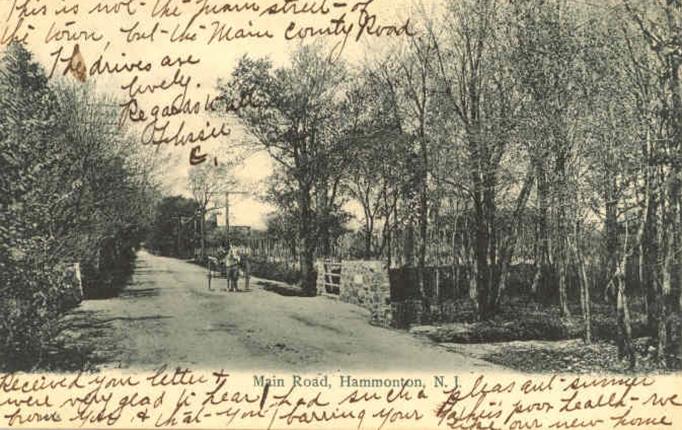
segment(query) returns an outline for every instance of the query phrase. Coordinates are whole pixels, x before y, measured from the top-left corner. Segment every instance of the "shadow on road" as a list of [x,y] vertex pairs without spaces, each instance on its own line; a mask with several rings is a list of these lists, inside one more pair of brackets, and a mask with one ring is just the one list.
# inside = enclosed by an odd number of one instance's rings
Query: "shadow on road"
[[143,289],[136,289],[124,290],[120,295],[121,298],[134,298],[132,299],[154,297],[159,295],[159,288],[145,288]]

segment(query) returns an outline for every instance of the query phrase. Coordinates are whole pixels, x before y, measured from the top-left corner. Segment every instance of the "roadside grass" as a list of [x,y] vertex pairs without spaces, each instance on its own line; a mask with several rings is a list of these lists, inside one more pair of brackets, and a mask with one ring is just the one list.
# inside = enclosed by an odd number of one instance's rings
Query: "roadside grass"
[[[498,313],[491,319],[478,322],[474,321],[474,309],[470,300],[459,300],[454,303],[454,311],[451,315],[451,322],[425,326],[413,326],[411,331],[428,337],[436,342],[479,343],[531,340],[562,340],[580,338],[584,336],[584,324],[578,304],[571,304],[571,317],[562,317],[558,306],[540,304],[526,297],[512,297],[503,301]],[[611,340],[617,331],[617,323],[613,306],[605,303],[592,303],[591,310],[592,335],[595,340]],[[633,300],[631,307],[631,321],[634,338],[647,335],[646,318],[642,301]]]
[[[251,275],[260,278],[284,283],[292,285],[298,285],[301,281],[301,275],[300,271],[280,263],[256,259],[250,259],[251,269]],[[302,289],[298,288],[299,292]]]
[[[414,334],[424,336],[453,350],[523,372],[558,372],[579,373],[628,372],[641,373],[660,372],[661,368],[656,363],[654,346],[647,328],[644,301],[639,298],[633,298],[630,304],[632,331],[637,358],[637,367],[629,370],[627,362],[619,357],[616,342],[618,328],[613,305],[598,302],[591,304],[592,344],[584,343],[584,323],[578,304],[571,304],[571,317],[561,317],[558,306],[539,304],[525,297],[513,297],[506,300],[495,317],[487,321],[473,322],[473,307],[469,301],[462,300],[456,304],[455,321],[432,326],[413,326],[410,331]],[[679,314],[671,314],[668,334],[669,346],[666,354],[667,370],[681,369],[679,350],[682,321]]]
[[96,327],[89,314],[76,310],[61,318],[54,327],[55,335],[45,347],[39,355],[25,356],[17,355],[7,356],[0,350],[0,372],[53,372],[57,373],[70,372],[94,372],[99,370],[97,366],[106,360],[102,351],[116,347],[112,345],[95,345],[90,340],[107,329]]
[[617,347],[614,342],[602,341],[587,344],[579,340],[538,345],[530,342],[501,345],[480,357],[493,363],[505,366],[524,373],[572,373],[583,374],[616,373],[650,374],[676,370],[680,366],[670,365],[668,369],[662,369],[657,365],[654,355],[654,349],[650,344],[650,338],[646,337],[634,340],[634,345],[637,357],[637,365],[631,370],[628,361],[619,357]]

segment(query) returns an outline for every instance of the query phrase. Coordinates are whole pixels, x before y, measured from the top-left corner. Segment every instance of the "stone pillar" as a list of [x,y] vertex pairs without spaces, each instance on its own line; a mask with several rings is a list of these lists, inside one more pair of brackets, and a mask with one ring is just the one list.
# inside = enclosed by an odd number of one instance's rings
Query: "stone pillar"
[[383,261],[343,261],[340,294],[340,300],[361,306],[369,310],[371,314],[370,323],[383,326],[392,326],[392,312],[390,292],[390,284],[387,267]]
[[324,260],[318,259],[315,264],[316,269],[317,273],[316,285],[317,295],[322,295],[326,293],[324,284],[325,282],[325,275]]

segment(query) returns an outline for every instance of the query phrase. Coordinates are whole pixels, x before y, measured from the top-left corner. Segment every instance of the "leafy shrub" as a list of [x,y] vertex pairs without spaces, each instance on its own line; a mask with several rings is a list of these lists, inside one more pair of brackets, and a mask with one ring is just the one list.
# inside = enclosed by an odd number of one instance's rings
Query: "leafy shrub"
[[22,44],[12,43],[0,55],[0,352],[0,367],[31,367],[40,362],[48,344],[54,335],[59,315],[75,303],[64,278],[64,266],[73,263],[81,264],[84,284],[110,290],[130,267],[134,247],[140,242],[148,216],[148,205],[156,188],[140,175],[142,167],[132,159],[138,155],[134,146],[115,123],[116,111],[115,105],[94,95],[90,86],[68,86],[62,82],[50,83],[41,67]]
[[301,272],[298,270],[290,268],[280,263],[269,261],[252,259],[250,260],[251,266],[251,274],[256,277],[292,284],[297,284],[301,282]]
[[62,274],[46,267],[37,267],[27,262],[18,261],[5,267],[0,282],[0,341],[2,346],[0,354],[4,356],[0,363],[1,368],[3,362],[10,367],[22,364],[30,365],[39,362],[47,346],[55,333],[55,325],[57,317],[63,308],[62,300],[64,289],[62,282]]
[[[584,323],[578,310],[574,310],[572,318],[562,318],[557,306],[540,305],[521,298],[513,298],[505,301],[497,315],[488,321],[473,322],[474,313],[470,300],[462,300],[454,302],[456,319],[453,323],[442,325],[425,333],[429,337],[438,342],[471,343],[506,342],[510,341],[543,340],[551,341],[583,338],[584,332]],[[617,332],[617,323],[612,306],[592,304],[591,324],[593,340],[613,340]],[[639,310],[638,304],[633,300],[631,311],[631,322],[633,337],[642,337],[651,334],[647,331],[645,314]]]

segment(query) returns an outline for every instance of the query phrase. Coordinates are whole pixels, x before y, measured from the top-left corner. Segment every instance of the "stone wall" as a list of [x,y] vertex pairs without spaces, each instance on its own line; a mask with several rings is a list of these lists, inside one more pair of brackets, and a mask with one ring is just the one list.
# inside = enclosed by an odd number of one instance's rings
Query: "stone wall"
[[[338,298],[342,301],[360,306],[370,311],[370,323],[383,326],[392,326],[392,308],[390,294],[390,284],[386,265],[380,261],[359,261],[351,260],[341,262],[341,272]],[[324,262],[318,260],[318,280],[317,285],[319,295],[330,295],[325,288],[325,267]]]
[[64,266],[63,271],[62,287],[63,291],[63,300],[65,307],[69,308],[77,305],[83,300],[84,296],[80,265],[78,262]]
[[377,325],[386,326],[392,325],[392,312],[390,292],[390,282],[388,276],[388,271],[384,263],[380,261],[342,261],[340,297],[342,301],[362,306],[370,311],[370,322]]
[[[454,300],[447,298],[435,299],[425,302],[417,295],[416,277],[404,276],[415,269],[398,271],[394,270],[390,272],[383,261],[370,261],[352,260],[339,263],[329,263],[319,260],[317,264],[317,294],[333,297],[345,302],[360,306],[370,311],[370,320],[372,324],[388,327],[407,328],[412,324],[427,324],[437,322],[449,322],[455,315]],[[324,284],[336,283],[340,279],[338,286],[329,286]]]
[[316,288],[318,296],[323,295],[326,293],[324,285],[324,280],[325,270],[323,261],[317,259],[315,269],[316,267]]

